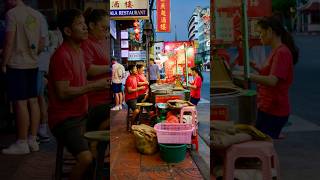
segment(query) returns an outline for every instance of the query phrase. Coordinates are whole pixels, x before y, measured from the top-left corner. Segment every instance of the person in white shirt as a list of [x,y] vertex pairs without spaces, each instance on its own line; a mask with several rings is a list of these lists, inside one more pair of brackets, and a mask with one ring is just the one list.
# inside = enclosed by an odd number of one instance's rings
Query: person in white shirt
[[117,62],[118,61],[114,58],[112,58],[112,90],[114,94],[115,100],[115,106],[110,110],[121,110],[122,108],[123,95],[122,90],[122,81],[125,76],[125,69],[123,65]]

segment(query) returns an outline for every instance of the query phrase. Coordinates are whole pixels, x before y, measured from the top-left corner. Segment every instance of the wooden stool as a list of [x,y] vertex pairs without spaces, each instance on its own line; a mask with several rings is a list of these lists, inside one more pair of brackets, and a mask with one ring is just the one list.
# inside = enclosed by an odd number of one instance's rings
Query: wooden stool
[[95,171],[95,175],[94,179],[97,180],[102,180],[103,174],[103,169],[105,156],[105,152],[107,148],[110,144],[110,136],[109,131],[92,131],[84,134],[84,137],[90,141],[98,141],[97,147],[97,151]]

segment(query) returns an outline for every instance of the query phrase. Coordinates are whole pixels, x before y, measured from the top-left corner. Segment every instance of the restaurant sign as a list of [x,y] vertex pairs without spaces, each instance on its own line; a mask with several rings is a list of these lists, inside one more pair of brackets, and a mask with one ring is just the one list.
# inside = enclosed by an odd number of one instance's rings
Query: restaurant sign
[[128,61],[145,61],[146,59],[146,51],[129,51],[128,57]]
[[111,0],[110,5],[110,15],[111,19],[120,20],[125,20],[144,19],[149,19],[149,1],[147,0]]
[[157,0],[157,19],[157,32],[170,32],[170,19],[171,21],[170,15],[171,17],[170,10],[170,0]]

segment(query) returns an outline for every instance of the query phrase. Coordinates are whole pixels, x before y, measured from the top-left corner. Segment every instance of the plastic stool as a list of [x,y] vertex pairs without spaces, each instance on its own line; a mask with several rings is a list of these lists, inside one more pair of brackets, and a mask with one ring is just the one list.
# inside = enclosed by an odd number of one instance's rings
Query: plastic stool
[[183,107],[180,111],[180,123],[183,123],[183,117],[184,113],[189,112],[192,114],[192,123],[195,127],[195,129],[193,133],[192,141],[193,142],[191,143],[196,145],[196,150],[197,152],[199,147],[197,130],[198,129],[196,121],[197,115],[197,111],[195,106],[186,106],[188,107]]
[[279,161],[276,153],[274,149],[273,143],[269,142],[261,141],[251,141],[242,143],[238,144],[235,144],[228,148],[225,156],[224,165],[224,180],[234,180],[234,167],[235,161],[239,158],[258,158],[261,160],[262,164],[262,174],[263,180],[271,180],[272,178],[272,168],[275,168],[277,172],[277,180],[281,179],[280,178],[280,172]]

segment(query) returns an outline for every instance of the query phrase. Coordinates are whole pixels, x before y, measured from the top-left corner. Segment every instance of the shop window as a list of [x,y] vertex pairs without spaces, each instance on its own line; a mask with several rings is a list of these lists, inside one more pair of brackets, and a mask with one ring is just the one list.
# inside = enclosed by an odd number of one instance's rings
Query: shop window
[[313,12],[311,15],[311,24],[320,24],[320,13],[318,12]]

